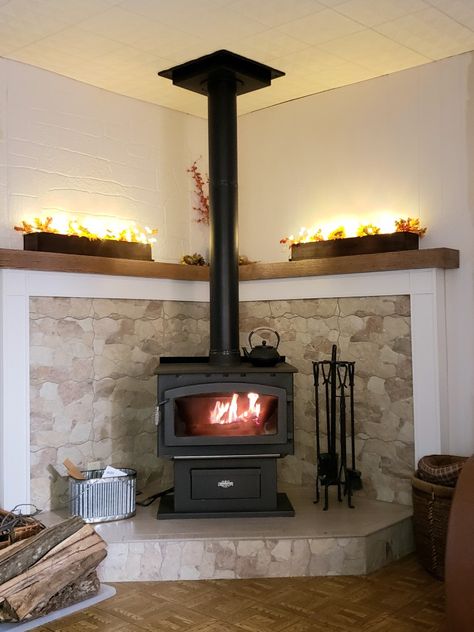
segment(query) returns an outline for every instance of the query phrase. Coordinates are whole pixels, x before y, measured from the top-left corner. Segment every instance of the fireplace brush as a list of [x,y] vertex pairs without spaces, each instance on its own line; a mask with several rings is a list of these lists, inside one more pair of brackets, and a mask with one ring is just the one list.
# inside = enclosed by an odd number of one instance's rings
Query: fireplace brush
[[[330,361],[313,362],[313,369],[315,393],[316,451],[317,461],[316,490],[315,503],[320,501],[320,488],[324,486],[324,510],[328,510],[328,488],[333,485],[337,487],[338,500],[342,502],[342,489],[347,498],[348,506],[352,508],[352,492],[362,487],[361,476],[355,465],[354,371],[355,362],[337,361],[337,346],[333,345]],[[326,421],[326,430],[325,435],[321,428],[321,417],[324,413]],[[350,466],[348,462],[347,445],[349,432],[350,442]],[[349,429],[347,425],[347,409],[349,409]]]

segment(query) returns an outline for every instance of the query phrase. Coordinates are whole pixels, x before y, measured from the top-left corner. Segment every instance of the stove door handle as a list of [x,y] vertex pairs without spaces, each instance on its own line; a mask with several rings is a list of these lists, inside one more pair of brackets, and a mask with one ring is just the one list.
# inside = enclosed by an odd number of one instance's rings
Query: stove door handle
[[168,401],[169,403],[169,398],[158,403],[155,408],[154,413],[154,425],[159,428],[161,421],[162,416],[161,407],[164,406]]

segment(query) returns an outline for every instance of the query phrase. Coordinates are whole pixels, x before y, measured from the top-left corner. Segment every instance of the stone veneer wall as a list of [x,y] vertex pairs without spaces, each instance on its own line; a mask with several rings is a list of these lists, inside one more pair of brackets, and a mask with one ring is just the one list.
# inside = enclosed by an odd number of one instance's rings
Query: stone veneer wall
[[411,504],[411,487],[410,480],[414,466],[414,437],[412,387],[410,318],[409,296],[391,297],[320,299],[250,302],[242,303],[240,311],[241,330],[246,333],[258,326],[267,325],[279,331],[281,336],[280,353],[300,371],[295,376],[295,453],[279,461],[280,480],[301,485],[313,484],[315,477],[315,441],[314,394],[312,361],[330,359],[332,344],[338,344],[338,358],[355,362],[355,402],[357,467],[362,471],[364,494],[372,498],[404,504]]
[[[84,468],[115,464],[138,469],[140,489],[159,479],[166,486],[172,476],[169,462],[156,458],[156,432],[153,422],[153,412],[156,399],[156,379],[153,374],[160,355],[202,355],[208,352],[208,305],[199,303],[162,301],[49,298],[32,298],[30,302],[31,402],[31,468],[32,502],[44,509],[67,503],[66,484],[62,462],[67,456]],[[329,358],[332,344],[337,343],[342,359],[356,360],[356,405],[358,466],[363,472],[364,492],[369,497],[408,504],[410,500],[410,476],[414,466],[409,297],[378,297],[372,298],[316,299],[240,303],[242,342],[246,345],[248,333],[257,326],[267,325],[279,331],[282,339],[280,350],[300,371],[295,377],[295,454],[279,461],[280,481],[304,485],[313,484],[315,472],[314,423],[314,394],[312,380],[312,361]]]
[[208,347],[208,305],[201,304],[140,300],[114,300],[74,298],[30,298],[31,470],[32,501],[41,508],[58,507],[67,504],[67,482],[62,464],[66,456],[82,467],[92,469],[110,464],[132,467],[138,470],[138,489],[158,479],[168,486],[172,478],[170,462],[156,458],[156,430],[153,420],[156,397],[156,378],[153,374],[161,355],[186,354],[206,354]]

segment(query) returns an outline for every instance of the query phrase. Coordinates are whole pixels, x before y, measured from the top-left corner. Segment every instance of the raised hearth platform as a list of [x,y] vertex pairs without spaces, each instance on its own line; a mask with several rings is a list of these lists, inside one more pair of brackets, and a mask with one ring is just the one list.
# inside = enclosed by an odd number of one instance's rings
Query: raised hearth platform
[[[284,487],[297,512],[294,518],[240,518],[165,520],[156,520],[157,503],[145,508],[137,507],[137,515],[132,519],[96,525],[96,531],[108,542],[108,556],[98,569],[102,581],[147,581],[199,579],[342,575],[364,575],[414,551],[412,530],[411,507],[368,500],[354,495],[355,509],[349,509],[346,502],[338,503],[335,495],[331,494],[329,511],[323,513],[322,504],[314,505],[312,491],[288,486]],[[41,517],[45,523],[50,524],[65,516],[52,512]]]

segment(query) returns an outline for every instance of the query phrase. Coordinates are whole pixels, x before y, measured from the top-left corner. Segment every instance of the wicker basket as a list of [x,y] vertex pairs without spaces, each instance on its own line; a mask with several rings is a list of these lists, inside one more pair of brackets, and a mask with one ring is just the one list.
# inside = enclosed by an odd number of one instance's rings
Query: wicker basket
[[23,540],[35,535],[45,528],[43,524],[34,518],[29,516],[22,516],[0,509],[0,551],[18,541]]
[[414,532],[417,555],[420,562],[425,569],[439,579],[444,579],[444,565],[449,514],[454,491],[453,487],[433,484],[422,480],[416,475],[412,477],[412,483]]
[[455,487],[458,478],[463,466],[468,457],[449,455],[440,455],[436,454],[423,457],[419,460],[417,474],[419,478],[427,482],[437,485],[442,485]]

